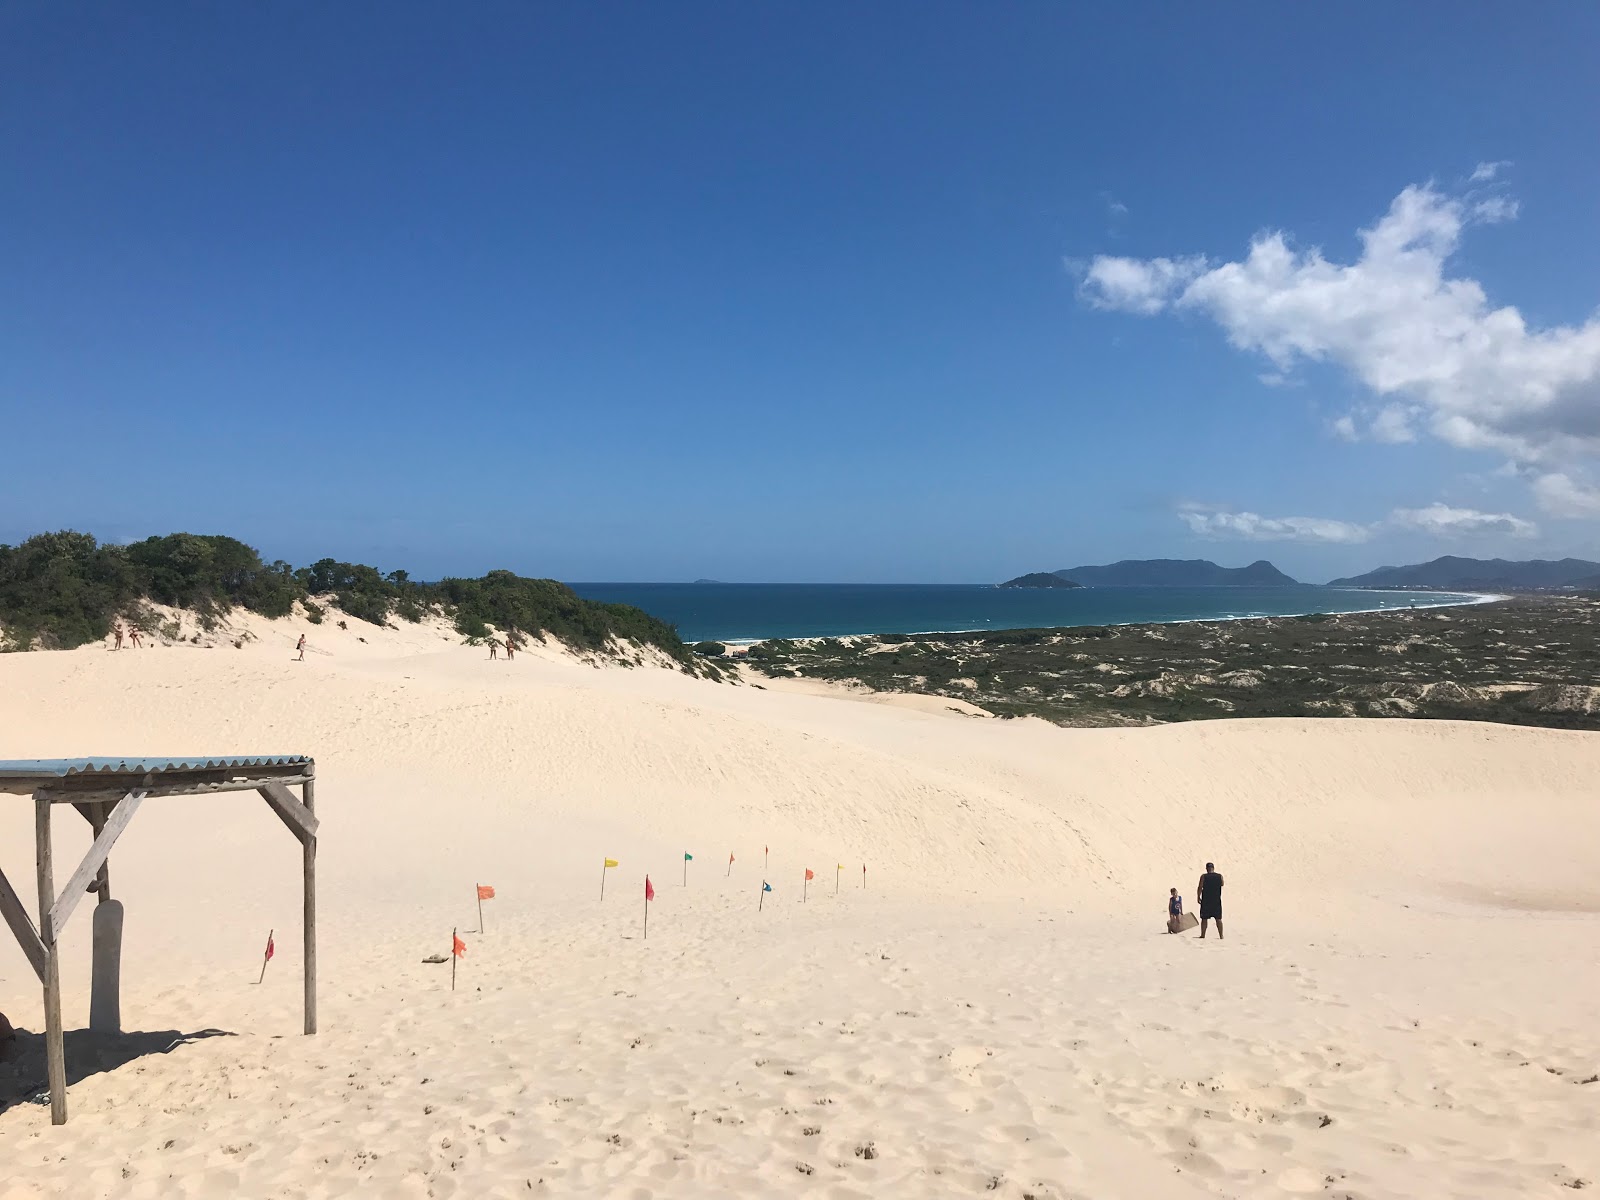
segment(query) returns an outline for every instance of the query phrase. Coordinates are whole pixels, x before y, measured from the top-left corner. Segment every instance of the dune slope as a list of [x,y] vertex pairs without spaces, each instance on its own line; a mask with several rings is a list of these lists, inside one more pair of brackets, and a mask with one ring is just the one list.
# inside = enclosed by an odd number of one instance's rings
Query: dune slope
[[[1600,907],[1596,735],[1432,722],[1219,722],[1141,730],[1076,730],[863,703],[842,695],[710,684],[654,668],[600,670],[554,651],[496,663],[442,638],[319,630],[308,662],[291,662],[295,627],[267,622],[245,646],[0,657],[0,756],[310,752],[319,767],[322,1034],[299,1037],[298,848],[259,800],[218,797],[147,804],[113,856],[113,892],[127,905],[123,1010],[129,1030],[230,1035],[77,1047],[71,1124],[56,1130],[30,1094],[40,1019],[37,987],[19,951],[0,948],[0,1007],[25,1034],[0,1073],[0,1196],[680,1196],[1561,1195],[1600,1178],[1600,1039],[1591,1016]],[[1226,943],[1160,933],[1167,887],[1191,894],[1207,857],[1228,876]],[[0,867],[31,898],[31,803],[0,795]],[[88,918],[80,915],[65,936],[68,1029],[87,1023]],[[457,992],[427,955],[448,950],[452,926],[468,941]],[[87,826],[59,822],[64,860],[87,846]],[[645,872],[657,886],[647,941],[640,937]],[[269,927],[279,949],[260,988],[254,984]],[[479,935],[472,887],[497,886]],[[603,857],[621,861],[597,898]]]

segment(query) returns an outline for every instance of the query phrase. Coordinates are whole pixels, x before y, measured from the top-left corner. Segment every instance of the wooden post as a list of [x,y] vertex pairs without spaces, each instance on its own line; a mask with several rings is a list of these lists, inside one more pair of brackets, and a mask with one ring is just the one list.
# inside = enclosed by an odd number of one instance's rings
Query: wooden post
[[36,848],[40,919],[40,936],[46,951],[45,974],[43,986],[46,1026],[47,1075],[53,1125],[63,1125],[67,1119],[64,1047],[60,997],[59,951],[51,914],[54,900],[50,800],[40,792],[36,796]]
[[[304,1034],[309,1035],[317,1033],[316,986],[316,899],[315,866],[317,839],[314,833],[303,839],[303,965],[304,987]],[[307,810],[314,813],[314,779],[307,779],[302,786],[302,803]]]

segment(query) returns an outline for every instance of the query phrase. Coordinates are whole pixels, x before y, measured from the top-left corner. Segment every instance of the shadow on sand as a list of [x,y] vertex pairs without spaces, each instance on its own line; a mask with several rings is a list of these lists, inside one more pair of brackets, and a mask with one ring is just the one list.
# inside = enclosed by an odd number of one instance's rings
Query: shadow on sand
[[[65,1032],[66,1075],[69,1088],[94,1075],[114,1071],[139,1058],[166,1053],[185,1043],[211,1037],[236,1036],[230,1032],[211,1028],[185,1034],[176,1030],[106,1034],[80,1029]],[[45,1043],[43,1034],[17,1029],[14,1039],[0,1042],[0,1115],[22,1103],[49,1103]]]

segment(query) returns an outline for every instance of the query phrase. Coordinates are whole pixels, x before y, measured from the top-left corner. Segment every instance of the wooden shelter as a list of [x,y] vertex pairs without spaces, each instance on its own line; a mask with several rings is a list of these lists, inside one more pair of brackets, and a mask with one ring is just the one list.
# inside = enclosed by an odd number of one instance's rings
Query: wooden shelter
[[[43,985],[49,1089],[53,1125],[66,1121],[66,1076],[61,1008],[58,938],[85,893],[96,892],[91,999],[91,1029],[120,1033],[120,968],[121,906],[111,899],[108,860],[111,849],[145,799],[257,791],[303,845],[304,1033],[316,1033],[315,864],[318,822],[314,814],[314,760],[304,756],[243,756],[199,759],[128,759],[0,760],[0,793],[32,794],[35,803],[38,925],[34,924],[14,888],[0,870],[0,911]],[[52,813],[68,805],[92,825],[95,837],[89,850],[59,893],[55,891],[52,846]]]

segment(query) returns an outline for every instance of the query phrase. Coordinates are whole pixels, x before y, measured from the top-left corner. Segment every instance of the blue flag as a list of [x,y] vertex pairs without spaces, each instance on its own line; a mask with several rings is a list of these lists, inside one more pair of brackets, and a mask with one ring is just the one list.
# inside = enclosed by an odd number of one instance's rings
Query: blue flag
[[763,882],[763,892],[771,892],[772,890],[770,883]]

